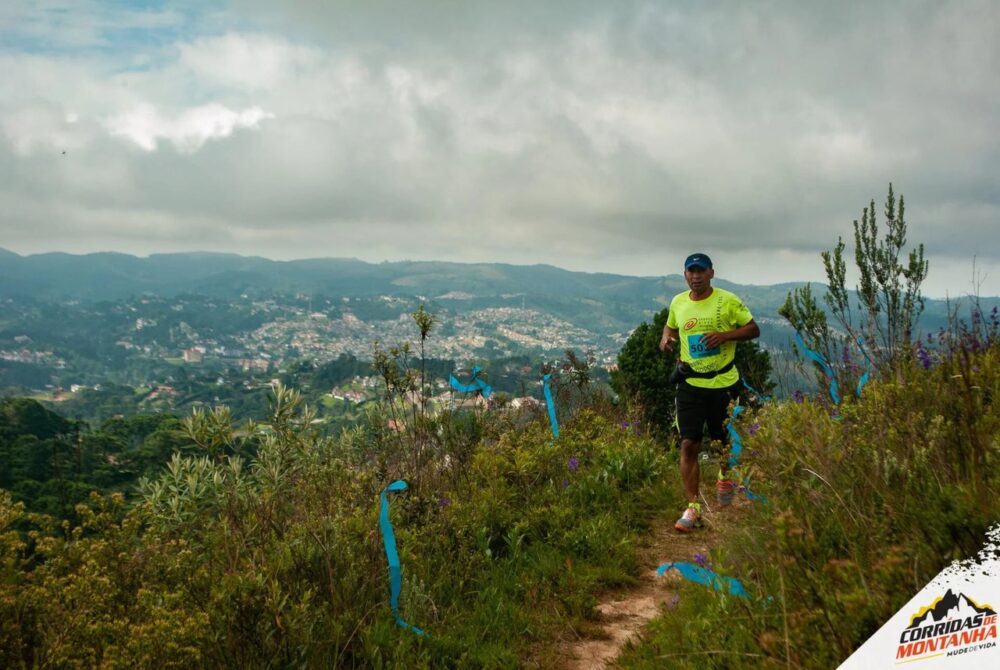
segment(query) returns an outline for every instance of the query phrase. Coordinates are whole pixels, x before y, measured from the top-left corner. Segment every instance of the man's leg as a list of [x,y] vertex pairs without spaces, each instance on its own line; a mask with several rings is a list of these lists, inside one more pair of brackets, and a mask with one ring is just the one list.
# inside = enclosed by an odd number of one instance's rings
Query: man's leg
[[681,436],[680,473],[688,504],[682,515],[675,524],[675,529],[682,532],[689,532],[701,524],[701,512],[698,500],[698,487],[700,472],[698,457],[700,449],[702,428],[705,418],[697,392],[693,390],[683,381],[678,387],[676,398],[678,424]]
[[690,502],[698,501],[700,472],[699,457],[701,442],[687,438],[681,438],[680,470],[686,498]]

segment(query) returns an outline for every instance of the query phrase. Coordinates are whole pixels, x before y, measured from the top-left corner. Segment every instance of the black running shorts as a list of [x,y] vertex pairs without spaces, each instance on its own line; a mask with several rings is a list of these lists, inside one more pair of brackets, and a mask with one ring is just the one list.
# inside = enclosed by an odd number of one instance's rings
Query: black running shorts
[[738,383],[725,388],[709,389],[692,386],[683,380],[677,385],[676,408],[681,439],[702,440],[705,425],[707,425],[710,439],[728,442],[728,434],[725,428],[725,423],[728,418],[728,407],[731,401],[738,396]]

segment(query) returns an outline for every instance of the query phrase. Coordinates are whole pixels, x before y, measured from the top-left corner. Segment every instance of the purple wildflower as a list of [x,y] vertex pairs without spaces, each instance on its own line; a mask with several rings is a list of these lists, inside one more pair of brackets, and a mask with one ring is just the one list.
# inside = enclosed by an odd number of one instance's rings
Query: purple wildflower
[[678,605],[680,599],[680,595],[675,595],[667,604],[668,609],[672,609]]
[[450,506],[451,502],[449,498],[443,496],[439,498],[438,504],[441,509],[445,508]]
[[916,355],[921,365],[924,369],[928,369],[931,367],[932,363],[930,356],[927,350],[918,342],[916,353]]
[[701,553],[696,553],[694,556],[694,560],[699,566],[704,567],[707,565],[708,561],[707,557]]
[[804,395],[800,390],[796,389],[793,394],[793,397],[796,403],[801,404],[804,402]]
[[751,436],[755,435],[760,429],[761,425],[756,422],[750,426],[748,430],[748,434]]
[[983,348],[977,335],[975,332],[965,332],[962,338],[962,342],[961,342],[963,351],[970,351],[974,353],[980,352]]
[[575,457],[571,457],[568,462],[568,467],[571,472],[575,472],[579,466],[579,460]]

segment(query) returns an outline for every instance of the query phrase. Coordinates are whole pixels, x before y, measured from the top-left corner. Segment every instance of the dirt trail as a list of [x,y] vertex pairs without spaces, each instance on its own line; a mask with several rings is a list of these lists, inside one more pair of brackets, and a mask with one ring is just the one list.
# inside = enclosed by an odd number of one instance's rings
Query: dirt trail
[[727,530],[738,522],[743,507],[750,503],[737,499],[732,507],[720,511],[707,509],[704,514],[706,527],[685,535],[673,529],[674,516],[658,518],[654,523],[646,545],[642,550],[643,573],[638,584],[630,588],[607,592],[596,609],[598,633],[591,637],[565,641],[559,645],[559,655],[562,660],[562,670],[603,670],[618,656],[629,641],[638,641],[646,624],[678,594],[683,578],[675,571],[670,571],[662,577],[656,576],[656,567],[665,562],[692,562],[696,553],[706,554],[727,536]]

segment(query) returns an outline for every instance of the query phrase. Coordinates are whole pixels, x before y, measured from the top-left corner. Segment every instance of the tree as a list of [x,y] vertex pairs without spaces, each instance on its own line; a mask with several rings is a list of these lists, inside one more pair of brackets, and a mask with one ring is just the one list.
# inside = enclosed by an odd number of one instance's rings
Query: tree
[[897,201],[890,182],[884,210],[887,232],[880,241],[873,199],[863,211],[861,222],[853,221],[855,263],[859,277],[855,293],[858,315],[854,314],[846,284],[845,245],[841,237],[834,249],[821,254],[829,286],[823,300],[842,329],[842,333],[836,333],[827,326],[826,316],[813,299],[809,286],[791,291],[780,313],[802,334],[808,344],[826,354],[828,361],[834,362],[837,347],[845,349],[844,364],[851,368],[848,352],[857,343],[863,342],[874,363],[886,373],[905,361],[912,349],[914,328],[925,304],[919,288],[927,275],[929,264],[924,258],[924,244],[919,244],[908,252],[906,266],[899,263],[906,243],[905,203],[902,195]]
[[13,398],[0,401],[0,434],[8,431],[13,434],[30,434],[42,439],[71,434],[74,430],[73,422],[46,408],[38,401],[28,398]]
[[435,316],[425,310],[425,306],[421,303],[416,311],[411,315],[418,327],[421,339],[420,344],[421,370],[420,393],[421,415],[425,415],[426,411],[427,398],[426,375],[426,364],[425,343],[436,320]]
[[[654,316],[652,325],[643,322],[634,330],[618,355],[618,368],[611,373],[611,385],[615,392],[627,402],[638,408],[644,421],[656,431],[664,431],[673,423],[675,387],[668,381],[674,368],[675,355],[660,352],[659,345],[663,329],[670,310],[664,309]],[[735,363],[743,378],[753,387],[763,393],[768,393],[774,387],[770,381],[771,363],[769,354],[753,341],[737,342]]]

